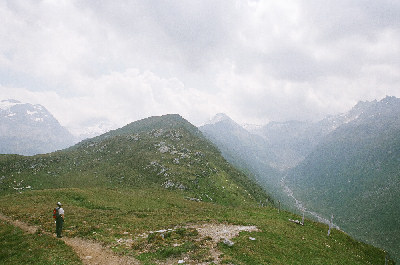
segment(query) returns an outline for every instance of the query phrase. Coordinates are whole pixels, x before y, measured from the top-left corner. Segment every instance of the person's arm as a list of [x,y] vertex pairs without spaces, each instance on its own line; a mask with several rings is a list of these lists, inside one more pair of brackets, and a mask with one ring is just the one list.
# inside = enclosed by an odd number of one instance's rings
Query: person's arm
[[64,210],[61,208],[59,211],[59,213],[63,220],[64,220]]

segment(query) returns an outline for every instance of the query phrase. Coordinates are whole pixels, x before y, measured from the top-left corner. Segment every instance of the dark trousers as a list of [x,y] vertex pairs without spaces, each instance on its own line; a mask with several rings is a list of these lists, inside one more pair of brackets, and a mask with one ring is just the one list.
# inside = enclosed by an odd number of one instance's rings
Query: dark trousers
[[57,237],[61,237],[62,235],[62,229],[64,220],[60,217],[61,218],[57,218],[56,221],[56,231]]

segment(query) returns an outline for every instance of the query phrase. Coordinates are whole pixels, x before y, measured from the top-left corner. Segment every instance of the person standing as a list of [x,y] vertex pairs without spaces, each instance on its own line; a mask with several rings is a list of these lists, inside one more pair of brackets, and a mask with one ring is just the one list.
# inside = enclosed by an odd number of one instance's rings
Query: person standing
[[57,202],[57,208],[55,208],[56,220],[56,233],[58,238],[62,238],[62,231],[64,220],[64,209],[62,208],[62,204],[59,202]]

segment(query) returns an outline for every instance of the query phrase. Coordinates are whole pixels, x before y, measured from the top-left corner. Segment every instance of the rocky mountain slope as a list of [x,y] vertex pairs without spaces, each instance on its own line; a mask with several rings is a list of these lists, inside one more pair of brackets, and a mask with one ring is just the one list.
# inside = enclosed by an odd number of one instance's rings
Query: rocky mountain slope
[[182,192],[194,200],[216,202],[230,204],[239,204],[245,201],[265,201],[268,197],[262,189],[226,161],[212,143],[205,139],[198,129],[178,115],[167,115],[160,117],[152,117],[129,124],[124,127],[91,139],[86,140],[68,149],[50,154],[30,157],[8,156],[0,156],[0,166],[2,170],[1,189],[4,191],[29,189],[38,189],[60,187],[150,187],[175,190]]
[[33,105],[28,103],[24,103],[14,100],[2,100],[0,103],[0,154],[11,154],[32,155],[36,154],[47,153],[65,148],[73,144],[74,142],[73,136],[63,127],[59,123],[46,108],[40,105]]

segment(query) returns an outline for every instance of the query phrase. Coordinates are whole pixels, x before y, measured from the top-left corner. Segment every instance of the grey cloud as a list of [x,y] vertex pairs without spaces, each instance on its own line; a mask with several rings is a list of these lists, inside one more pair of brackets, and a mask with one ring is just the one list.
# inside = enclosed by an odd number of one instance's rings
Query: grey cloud
[[[238,70],[247,73],[261,67],[265,73],[280,79],[298,82],[313,82],[317,79],[331,77],[338,77],[351,79],[360,78],[364,68],[374,65],[385,65],[394,69],[399,68],[400,60],[397,49],[389,46],[390,42],[394,42],[393,47],[400,46],[400,5],[398,1],[318,1],[302,1],[299,14],[296,23],[290,24],[274,35],[264,31],[265,38],[260,33],[260,40],[265,44],[260,46],[265,48],[253,47],[249,49],[241,47],[235,58],[238,65]],[[280,23],[280,21],[273,21],[267,16],[261,27],[271,30],[271,23]],[[299,38],[291,39],[289,33],[300,33]],[[386,49],[380,46],[387,45]]]
[[304,18],[308,22],[310,27],[314,27],[322,37],[329,41],[335,41],[335,39],[349,37],[357,35],[372,38],[383,29],[389,28],[399,30],[400,28],[400,19],[398,14],[400,13],[400,2],[392,0],[375,1],[371,0],[360,0],[348,1],[344,0],[334,1],[333,0],[325,1],[311,0],[313,1],[303,1]]
[[[162,58],[166,63],[171,62],[181,64],[183,69],[197,71],[219,55],[225,45],[230,39],[229,32],[235,21],[231,16],[233,9],[229,3],[221,1],[105,1],[86,1],[81,7],[94,11],[99,20],[102,20],[121,35],[128,44],[127,49],[131,48],[136,53],[143,52],[149,61],[153,60],[159,62]],[[144,58],[137,58],[143,61]]]
[[[0,26],[0,85],[19,86],[35,91],[54,91],[73,106],[85,105],[86,120],[98,122],[96,117],[126,121],[133,118],[124,113],[136,113],[136,118],[168,112],[180,112],[195,121],[213,112],[232,112],[244,119],[251,116],[261,120],[307,119],[340,110],[359,100],[369,100],[389,94],[399,96],[400,40],[399,24],[400,1],[343,0],[335,1],[302,0],[274,1],[199,1],[157,1],[87,0],[83,1],[8,1],[0,3],[0,18],[5,26]],[[151,72],[151,80],[160,80],[151,82],[144,77],[146,72]],[[136,69],[139,74],[134,75],[126,69]],[[103,97],[95,96],[102,92],[109,101],[105,102]],[[74,120],[68,116],[65,120],[72,124]],[[79,97],[85,98],[80,105]]]

